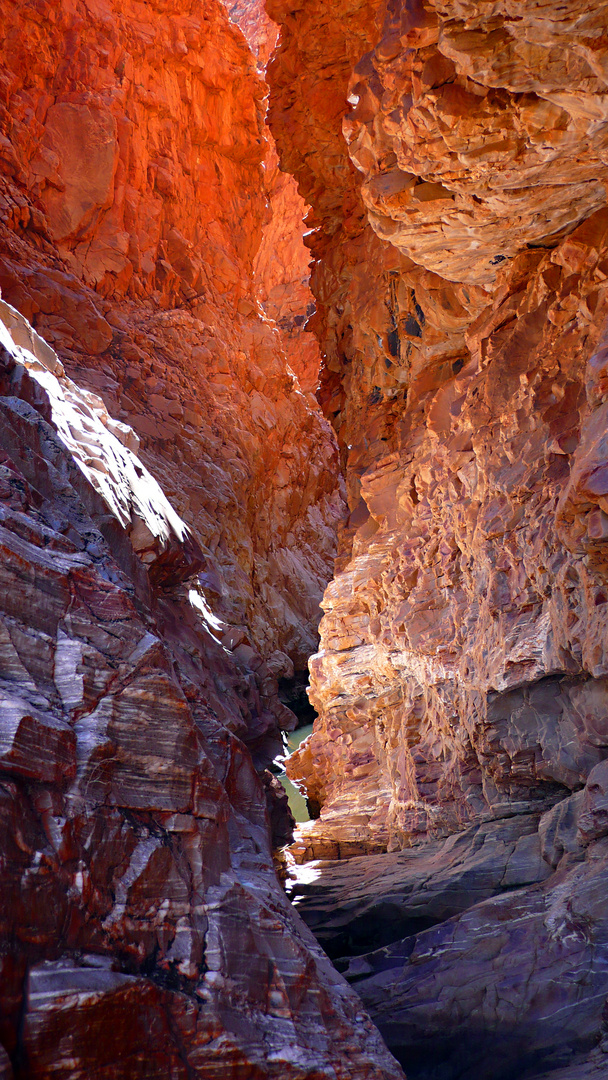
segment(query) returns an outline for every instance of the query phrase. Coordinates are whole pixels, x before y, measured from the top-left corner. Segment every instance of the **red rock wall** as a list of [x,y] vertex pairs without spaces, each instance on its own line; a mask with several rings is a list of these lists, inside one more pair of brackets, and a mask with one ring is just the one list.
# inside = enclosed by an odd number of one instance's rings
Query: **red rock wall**
[[285,343],[290,365],[304,391],[314,396],[318,385],[321,359],[318,340],[305,326],[315,311],[314,298],[309,286],[310,268],[310,252],[303,244],[302,233],[308,208],[299,194],[294,178],[280,170],[276,150],[273,143],[265,163],[265,178],[268,187],[271,217],[264,229],[264,234],[254,263],[259,299],[267,315],[277,323]]
[[[303,241],[303,222],[309,208],[299,194],[296,181],[290,174],[281,171],[272,134],[267,126],[265,130],[268,147],[264,163],[264,183],[269,205],[261,243],[254,260],[254,271],[258,297],[266,314],[278,324],[289,359],[289,365],[305,392],[314,393],[318,384],[321,359],[318,342],[313,333],[303,328],[314,309],[314,298],[309,288],[310,254]],[[240,27],[257,59],[258,69],[264,73],[277,41],[278,27],[268,16],[261,0],[240,2],[226,4],[232,21]]]
[[[259,304],[267,273],[258,266],[264,228],[270,220],[264,162],[269,150],[263,127],[266,88],[246,41],[220,4],[70,0],[25,4],[0,2],[1,147],[0,206],[0,786],[0,1074],[4,1077],[254,1077],[397,1078],[401,1075],[354,995],[327,962],[279,888],[270,846],[291,836],[285,794],[267,769],[296,718],[277,699],[277,679],[303,667],[317,640],[318,600],[332,570],[336,525],[343,513],[333,433],[293,373],[303,352],[294,328],[285,336]],[[302,257],[293,275],[304,300]]]
[[336,574],[325,593],[320,650],[311,663],[311,697],[320,713],[312,735],[288,766],[322,808],[319,820],[304,828],[294,856],[321,860],[296,872],[293,887],[305,919],[345,970],[396,1056],[416,1080],[598,1080],[608,1074],[606,1018],[607,762],[608,757],[606,343],[608,248],[606,197],[606,5],[577,0],[564,3],[424,0],[372,6],[270,3],[268,9],[282,28],[281,46],[271,65],[271,122],[283,165],[293,171],[312,210],[316,328],[325,355],[321,399],[338,435],[351,509]]
[[[600,14],[585,4],[567,4],[559,19],[530,3],[520,21],[506,8],[424,6],[390,7],[382,30],[365,25],[372,49],[346,62],[364,35],[364,21],[308,9],[295,15],[272,3],[270,11],[285,27],[283,43],[271,68],[274,100],[270,118],[283,154],[319,219],[314,286],[320,299],[319,324],[326,353],[325,408],[337,431],[346,468],[351,517],[344,543],[342,570],[326,591],[321,652],[313,662],[312,696],[323,717],[310,743],[292,765],[324,807],[314,833],[336,840],[399,848],[419,833],[451,831],[487,812],[498,814],[582,785],[604,746],[591,715],[605,694],[601,493],[589,478],[601,469],[601,331],[605,316],[606,219],[602,156]],[[553,720],[529,700],[532,684],[549,679],[541,693]],[[354,229],[352,205],[361,196],[371,225]],[[339,146],[342,125],[350,157],[363,175],[358,181]],[[324,80],[333,87],[316,101],[309,87]],[[555,49],[558,35],[565,51],[560,66]],[[321,40],[333,42],[321,58]]]
[[[314,404],[300,392],[314,384],[310,339],[300,343],[294,297],[272,309],[288,324],[285,336],[265,317],[257,299],[267,278],[254,268],[268,216],[264,156],[269,153],[263,127],[266,88],[244,39],[219,4],[90,4],[30,5],[24,22],[22,4],[6,2],[2,14],[4,160],[0,281],[3,293],[59,351],[70,372],[102,395],[114,415],[136,426],[146,462],[208,551],[212,605],[282,674],[304,666],[316,639],[319,598],[332,566],[335,524],[342,514],[331,435]],[[307,301],[302,263],[296,274],[305,319]],[[295,383],[289,368],[306,378],[304,388]]]
[[13,308],[0,304],[0,927],[0,1064],[3,1076],[28,1078],[238,1077],[390,1078],[402,1077],[354,995],[331,967],[289,904],[273,870],[265,792],[241,736],[258,739],[273,721],[277,689],[259,667],[257,680],[234,663],[196,577],[206,557],[133,450],[134,433],[108,417],[102,401],[67,378],[58,357]]

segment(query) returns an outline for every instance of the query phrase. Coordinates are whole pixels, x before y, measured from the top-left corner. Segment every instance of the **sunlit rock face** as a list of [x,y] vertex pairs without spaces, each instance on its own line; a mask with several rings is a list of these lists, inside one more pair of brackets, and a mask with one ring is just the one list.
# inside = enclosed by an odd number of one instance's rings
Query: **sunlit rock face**
[[[113,415],[136,428],[143,459],[206,549],[208,598],[213,610],[235,627],[243,642],[288,677],[293,663],[301,670],[317,643],[318,602],[332,569],[336,525],[343,513],[333,435],[308,394],[317,381],[318,349],[302,328],[311,303],[306,287],[307,263],[293,185],[279,212],[273,238],[264,247],[263,228],[272,225],[269,197],[290,184],[279,176],[264,131],[266,85],[242,32],[219,3],[71,3],[24,5],[9,0],[1,5],[3,78],[0,280],[3,297],[20,310],[60,354],[69,373],[102,396]],[[281,227],[286,234],[279,251],[271,252]]]
[[450,280],[482,284],[496,279],[496,266],[526,247],[568,231],[606,203],[606,64],[604,39],[607,5],[572,2],[558,5],[542,3],[444,3],[433,0],[428,3],[390,4],[381,39],[356,67],[348,90],[353,109],[343,125],[351,158],[364,177],[362,193],[372,227],[414,261]]
[[[321,360],[318,340],[306,326],[315,309],[314,299],[309,285],[310,267],[310,252],[304,245],[302,237],[303,222],[308,208],[299,194],[294,178],[280,170],[278,159],[272,136],[267,132],[271,143],[265,163],[265,177],[269,192],[270,214],[254,264],[255,279],[258,284],[260,301],[266,314],[276,322],[285,344],[290,366],[304,391],[314,396],[318,385]],[[312,397],[311,402],[316,409],[316,401]]]
[[[317,215],[315,288],[322,299],[317,318],[327,357],[323,380],[325,409],[336,427],[346,468],[351,515],[340,555],[341,570],[325,592],[321,651],[312,662],[312,694],[323,720],[291,770],[304,775],[324,809],[317,832],[398,849],[417,835],[447,833],[485,814],[530,810],[582,785],[608,743],[601,732],[606,673],[602,490],[604,405],[602,328],[606,312],[607,212],[573,198],[569,234],[520,239],[511,227],[502,258],[489,268],[468,244],[485,220],[482,202],[469,228],[462,214],[463,240],[456,253],[471,269],[447,280],[425,264],[423,227],[416,226],[421,256],[395,236],[390,246],[340,208],[368,190],[342,153],[330,195],[323,197],[325,175],[334,162],[325,134],[320,149],[308,152],[297,176]],[[563,5],[563,27],[530,3],[512,26],[509,6],[450,8],[450,19],[439,5],[392,7],[382,27],[353,16],[343,34],[336,19],[334,49],[325,51],[322,69],[311,69],[323,38],[332,40],[331,15],[282,15],[279,3],[271,12],[288,27],[297,22],[271,65],[271,119],[283,157],[295,170],[306,139],[300,121],[315,74],[346,94],[345,55],[367,35],[368,51],[351,65],[350,96],[359,98],[344,121],[351,156],[357,165],[364,101],[367,138],[377,155],[375,175],[385,179],[394,165],[380,160],[390,79],[406,93],[401,140],[424,112],[431,126],[428,74],[441,60],[441,93],[458,95],[465,70],[495,86],[506,64],[505,35],[528,57],[528,67],[512,74],[505,92],[532,108],[559,79],[552,34],[572,28],[575,54],[585,25],[591,42],[595,16]],[[565,49],[562,76],[572,129],[581,130],[580,101],[601,110],[603,98],[591,76],[576,90]],[[523,198],[550,206],[543,178],[522,156],[519,183]],[[603,128],[587,153],[588,125],[575,153],[595,176]],[[320,100],[337,149],[342,119],[329,91]],[[512,149],[505,146],[498,164],[484,167],[489,176],[503,177]],[[458,122],[482,121],[463,98]],[[539,53],[517,44],[535,26]],[[412,154],[428,154],[428,144],[412,135]],[[287,91],[287,73],[299,65],[304,72]],[[488,107],[485,146],[497,114]],[[439,167],[447,168],[445,155],[434,138]],[[461,167],[467,184],[474,181],[464,159]]]
[[[263,129],[266,88],[246,39],[219,3],[44,2],[28,5],[1,2],[0,339],[0,807],[0,1076],[21,1078],[248,1077],[398,1080],[402,1075],[352,992],[331,967],[287,901],[274,871],[271,847],[291,838],[285,793],[267,769],[296,717],[279,701],[276,682],[302,668],[317,642],[318,600],[332,569],[336,526],[343,513],[334,434],[310,395],[315,361],[301,366],[297,298],[271,309],[273,287],[294,281],[304,297],[305,254],[289,278],[261,257],[263,230],[270,222],[268,174],[282,187]],[[276,313],[292,319],[285,334],[273,319]]]
[[[313,333],[305,329],[305,323],[314,310],[314,299],[309,287],[310,253],[303,243],[303,220],[309,208],[300,195],[294,177],[281,171],[272,134],[267,126],[265,131],[268,147],[264,163],[264,180],[269,206],[261,243],[254,260],[254,271],[259,299],[266,314],[276,322],[281,332],[288,356],[290,367],[297,376],[301,387],[307,392],[314,393],[317,386],[321,359],[318,342]],[[278,26],[268,16],[262,0],[224,0],[232,21],[240,27],[257,59],[258,70],[264,72],[278,39]]]
[[27,1077],[190,1077],[395,1078],[402,1076],[350,989],[332,968],[291,908],[277,880],[272,861],[266,795],[244,741],[255,741],[277,722],[276,681],[263,666],[248,674],[221,643],[221,623],[211,615],[198,577],[205,553],[136,454],[135,432],[110,418],[101,399],[70,380],[56,354],[12,307],[0,304],[0,848],[0,1067],[4,1076]]
[[294,851],[297,860],[321,859],[294,884],[302,913],[350,976],[410,1076],[426,1080],[513,1080],[550,1075],[573,1078],[605,1075],[605,912],[606,868],[603,764],[608,752],[606,501],[606,342],[608,239],[605,182],[605,10],[592,3],[392,3],[388,5],[294,5],[273,0],[268,9],[283,28],[280,48],[270,66],[270,119],[282,161],[297,177],[311,211],[315,324],[324,355],[320,397],[339,438],[350,509],[334,578],[325,593],[320,650],[311,663],[311,697],[320,714],[312,737],[292,758],[289,769],[321,807],[321,817],[304,828]]

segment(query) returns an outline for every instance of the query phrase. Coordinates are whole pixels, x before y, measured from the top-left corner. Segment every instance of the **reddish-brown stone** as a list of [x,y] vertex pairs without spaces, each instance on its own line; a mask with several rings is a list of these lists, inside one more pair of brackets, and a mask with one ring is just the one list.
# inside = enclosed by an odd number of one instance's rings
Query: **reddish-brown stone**
[[263,131],[266,86],[240,30],[228,20],[221,4],[170,3],[33,5],[24,21],[22,5],[7,0],[3,8],[4,153],[14,165],[3,172],[0,208],[0,285],[3,293],[59,351],[69,373],[102,396],[113,416],[133,426],[142,441],[142,454],[170,498],[205,547],[214,610],[247,633],[251,645],[289,676],[292,662],[301,669],[315,646],[319,598],[332,569],[335,526],[343,511],[331,434],[309,393],[317,384],[318,348],[302,327],[308,313],[307,256],[300,240],[302,205],[292,181],[281,176]]
[[[264,132],[266,86],[243,35],[218,2],[83,0],[0,3],[0,150],[0,526],[0,1041],[0,1072],[7,1077],[169,1077],[384,1080],[402,1075],[349,987],[333,970],[279,888],[270,842],[290,839],[290,818],[269,768],[296,718],[278,699],[277,680],[303,668],[317,640],[318,602],[331,569],[343,503],[333,434],[311,395],[319,355],[299,329],[307,315],[306,258],[294,235],[301,203],[276,169]],[[264,225],[289,232],[274,264],[261,248]]]
[[[356,998],[324,957],[287,901],[273,869],[268,801],[283,840],[287,819],[262,768],[282,747],[278,729],[293,717],[277,699],[276,677],[250,648],[248,667],[218,641],[229,629],[212,615],[200,584],[201,548],[131,448],[132,432],[109,419],[102,401],[67,378],[56,355],[14,309],[0,304],[0,541],[3,553],[0,625],[0,909],[2,1042],[19,1078],[168,1076],[385,1079],[402,1076]],[[0,1066],[9,1078],[11,1066],[3,1055]]]
[[[322,808],[319,819],[303,827],[293,852],[297,860],[322,860],[296,872],[301,909],[321,940],[361,955],[341,960],[396,1054],[413,1076],[465,1080],[600,1076],[606,1071],[605,875],[606,641],[606,320],[605,6],[577,0],[562,4],[491,2],[295,5],[274,0],[267,7],[283,33],[270,69],[270,121],[283,165],[295,174],[311,210],[315,323],[324,356],[320,400],[339,437],[350,510],[334,578],[325,593],[320,650],[311,663],[311,698],[320,714],[311,737],[291,759],[287,770]],[[504,855],[480,843],[486,821],[519,820],[525,841],[532,815],[540,815],[539,830],[521,868],[504,873]],[[454,866],[455,836],[462,831],[474,850]],[[412,892],[413,863],[428,880]],[[386,949],[368,951],[385,929]],[[354,856],[351,868],[330,861]]]

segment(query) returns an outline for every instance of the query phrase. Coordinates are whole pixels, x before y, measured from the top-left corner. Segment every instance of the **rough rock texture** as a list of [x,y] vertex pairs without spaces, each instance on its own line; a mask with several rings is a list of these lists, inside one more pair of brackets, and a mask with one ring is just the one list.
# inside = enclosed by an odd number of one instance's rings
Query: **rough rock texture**
[[448,279],[484,285],[496,278],[496,266],[522,249],[564,233],[606,203],[606,64],[604,35],[607,5],[573,1],[558,6],[542,2],[431,2],[390,5],[381,40],[357,67],[348,95],[353,107],[344,128],[352,160],[364,175],[362,194],[374,230],[420,264]]
[[221,626],[205,616],[205,598],[197,577],[205,555],[132,449],[134,432],[109,418],[102,401],[68,379],[56,355],[15,310],[3,303],[0,312],[0,577],[0,1032],[3,1075],[21,1077],[202,1077],[385,1078],[401,1076],[353,993],[334,971],[284,897],[274,871],[264,790],[240,735],[253,742],[277,717],[276,683],[260,670],[252,680],[217,639]]
[[[308,334],[299,342],[299,327],[306,317],[305,261],[294,270],[295,292],[267,258],[258,270],[262,232],[270,213],[264,159],[271,152],[264,135],[265,85],[245,40],[219,3],[78,1],[27,5],[7,0],[1,4],[1,97],[0,284],[4,298],[20,310],[60,353],[70,375],[102,395],[112,414],[134,426],[142,441],[142,457],[207,551],[211,607],[232,625],[247,647],[272,661],[281,675],[303,667],[317,640],[318,601],[332,568],[335,526],[342,513],[332,436],[306,392],[317,378]],[[285,291],[271,310],[286,324],[285,336],[263,312],[258,297],[269,296],[281,281]],[[292,204],[286,248],[296,250]],[[304,388],[293,377],[292,370],[309,376]],[[282,184],[271,162],[277,188]]]
[[280,170],[275,147],[273,142],[265,163],[265,176],[269,194],[271,219],[265,227],[263,237],[254,263],[259,299],[266,314],[277,323],[286,346],[290,365],[304,391],[313,395],[318,383],[321,360],[318,342],[314,334],[305,328],[308,319],[314,312],[314,301],[309,285],[310,267],[310,253],[304,245],[302,237],[303,221],[308,208],[298,192],[294,178]]
[[[602,493],[604,394],[602,327],[606,310],[607,211],[599,209],[560,241],[522,251],[477,286],[446,281],[375,239],[368,227],[348,241],[345,225],[335,226],[335,211],[319,234],[315,286],[325,297],[326,388],[340,375],[341,408],[332,413],[346,462],[351,515],[341,554],[342,569],[325,593],[321,651],[312,663],[312,697],[324,718],[294,762],[324,807],[319,829],[344,840],[369,838],[398,849],[416,833],[439,835],[485,815],[528,810],[554,802],[564,790],[582,787],[591,768],[604,756],[605,636]],[[307,8],[303,35],[291,34],[274,62],[279,102],[284,73],[302,41],[314,56],[313,30]],[[271,114],[281,144],[292,132],[276,105]],[[408,64],[427,62],[425,36],[421,47],[405,49]],[[357,67],[366,70],[388,47],[385,38]],[[300,172],[305,193],[316,155],[310,152]],[[298,80],[294,114],[306,96],[305,80]],[[523,163],[520,184],[537,190]],[[338,242],[326,259],[324,250],[337,227]],[[329,160],[321,147],[319,176]],[[343,55],[336,62],[336,83],[342,74]],[[372,134],[378,128],[375,113],[368,120]],[[329,32],[319,24],[317,43]]]
[[408,932],[413,934],[443,920],[500,891],[543,880],[550,876],[551,869],[543,857],[544,853],[538,831],[538,814],[476,825],[443,841],[436,841],[400,852],[354,857],[348,860],[312,862],[302,868],[290,890],[291,897],[327,953],[333,958],[344,957],[348,952],[361,953],[391,942]]
[[[573,1061],[573,1053],[594,1050],[606,1073],[608,1042],[603,1037],[607,993],[605,896],[607,851],[605,840],[590,848],[585,863],[555,875],[545,886],[512,892],[477,905],[436,927],[354,961],[357,990],[396,1053],[408,1061],[409,1076],[526,1078]],[[574,1079],[580,1075],[572,1063],[566,1074]]]
[[[317,386],[321,359],[317,339],[311,332],[303,329],[305,322],[314,310],[314,299],[309,287],[310,254],[303,242],[303,220],[309,208],[299,194],[296,181],[290,174],[281,171],[272,134],[266,126],[265,136],[269,144],[264,163],[264,178],[269,204],[270,216],[264,227],[262,240],[254,261],[254,270],[259,298],[265,313],[279,325],[288,354],[290,366],[305,391],[313,393]],[[264,71],[277,42],[278,27],[269,17],[261,0],[238,0],[226,4],[231,19],[240,27],[257,59],[259,70]]]
[[[272,127],[283,166],[294,172],[311,210],[315,326],[324,354],[320,399],[338,434],[350,507],[335,578],[325,593],[320,652],[311,661],[311,698],[320,715],[312,736],[291,759],[288,769],[321,807],[320,818],[304,828],[293,853],[300,860],[376,853],[370,862],[303,867],[301,911],[332,949],[363,953],[379,936],[396,942],[352,963],[351,976],[409,1075],[434,1080],[517,1080],[559,1068],[569,1079],[608,1072],[602,1046],[608,985],[605,932],[605,808],[580,810],[591,799],[604,800],[603,764],[608,753],[606,398],[608,241],[605,7],[588,1],[429,1],[292,5],[274,0],[267,7],[282,29],[281,45],[270,66]],[[536,814],[545,868],[534,878],[505,879],[505,850],[487,851],[487,875],[453,860],[453,838],[507,825],[524,839]],[[409,874],[416,861],[431,883],[415,887]],[[425,841],[433,846],[406,857],[397,853]]]
[[297,300],[286,293],[288,335],[263,311],[259,297],[280,279],[259,257],[264,228],[271,220],[263,161],[271,152],[263,131],[266,87],[243,35],[218,2],[87,0],[2,2],[0,6],[0,547],[0,1076],[22,1078],[160,1078],[346,1080],[402,1077],[354,994],[327,961],[279,887],[270,846],[291,838],[285,793],[267,769],[296,718],[278,700],[277,678],[291,679],[317,643],[318,599],[332,569],[336,524],[343,513],[334,437],[318,406],[293,374],[310,343],[298,341],[297,317],[306,318],[303,258],[293,270]]
[[224,4],[232,22],[239,26],[246,38],[257,61],[258,69],[264,71],[277,42],[278,34],[278,27],[270,18],[265,9],[263,0],[223,0]]

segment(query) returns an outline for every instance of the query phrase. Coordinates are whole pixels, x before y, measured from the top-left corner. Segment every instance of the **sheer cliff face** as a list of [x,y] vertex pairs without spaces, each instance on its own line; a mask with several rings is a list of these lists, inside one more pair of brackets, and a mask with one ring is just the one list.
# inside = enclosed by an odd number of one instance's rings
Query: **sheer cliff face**
[[269,672],[241,670],[218,639],[219,627],[197,578],[205,554],[134,451],[134,432],[109,417],[102,400],[69,380],[58,357],[13,308],[0,303],[0,842],[0,1074],[27,1078],[238,1077],[396,1078],[402,1077],[356,998],[332,968],[286,900],[273,869],[265,792],[244,743],[267,731],[277,704]]
[[316,326],[324,355],[320,398],[338,436],[351,508],[335,575],[325,594],[320,651],[311,663],[312,698],[320,713],[312,736],[293,757],[289,768],[321,806],[321,818],[303,828],[295,859],[322,859],[293,875],[299,911],[351,981],[411,1080],[599,1080],[607,1075],[608,704],[607,419],[608,214],[606,208],[606,7],[584,0],[561,3],[412,0],[368,7],[272,2],[270,10],[283,27],[280,49],[271,65],[271,122],[281,158],[296,175],[311,210]]
[[[42,3],[28,6],[7,1],[2,7],[2,180],[0,282],[4,298],[19,309],[60,353],[70,373],[101,393],[114,416],[133,424],[141,439],[143,457],[208,551],[208,584],[214,609],[283,675],[303,666],[316,642],[317,604],[332,567],[335,525],[342,513],[332,438],[314,403],[304,395],[316,384],[317,354],[310,338],[298,336],[310,301],[305,288],[306,254],[295,234],[298,213],[293,202],[274,213],[288,233],[283,254],[274,259],[260,252],[273,180],[263,161],[270,152],[263,132],[266,88],[245,40],[219,3]],[[300,265],[290,275],[285,266],[293,253]],[[268,301],[269,320],[259,301]]]
[[273,866],[271,846],[291,836],[285,796],[267,768],[296,718],[277,699],[277,677],[294,675],[316,643],[317,601],[330,574],[337,522],[342,512],[334,434],[293,373],[303,352],[291,323],[285,337],[259,304],[281,279],[290,316],[289,281],[302,291],[303,251],[292,279],[259,259],[263,228],[271,219],[264,168],[264,87],[246,41],[218,3],[77,1],[24,3],[0,3],[1,150],[0,237],[0,924],[0,1075],[34,1078],[239,1077],[345,1080],[402,1077],[354,994],[331,967],[285,898]]
[[271,121],[282,156],[311,203],[318,329],[326,357],[322,380],[323,405],[337,432],[345,467],[351,513],[336,576],[325,594],[321,650],[312,663],[312,696],[322,715],[312,739],[290,766],[324,807],[308,850],[402,847],[418,836],[446,834],[482,817],[543,808],[581,786],[608,746],[606,629],[605,352],[607,250],[604,8],[586,3],[544,4],[433,3],[391,4],[373,20],[369,8],[337,13],[270,7],[284,27],[283,43],[271,67]]

